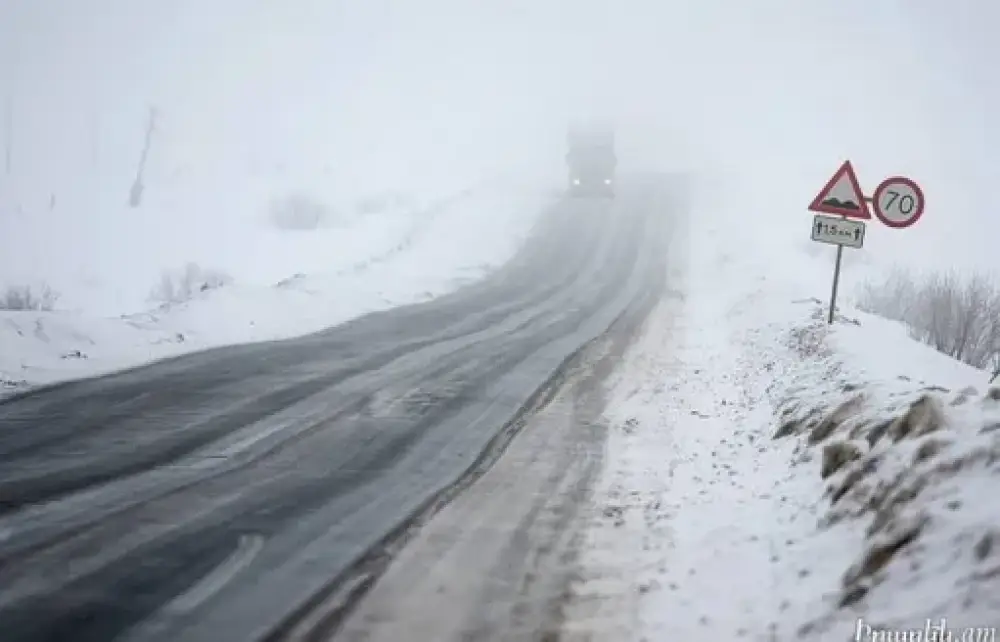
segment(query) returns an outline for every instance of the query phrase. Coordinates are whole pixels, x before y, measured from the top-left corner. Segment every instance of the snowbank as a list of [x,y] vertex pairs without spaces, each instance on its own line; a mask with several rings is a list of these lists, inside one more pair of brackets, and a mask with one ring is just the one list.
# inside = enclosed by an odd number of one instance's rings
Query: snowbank
[[[80,311],[0,311],[0,386],[10,389],[106,372],[177,354],[227,344],[287,338],[319,330],[368,312],[431,298],[476,280],[506,261],[520,245],[549,198],[537,186],[494,184],[423,209],[401,210],[393,209],[359,218],[356,224],[333,230],[295,231],[301,238],[247,248],[251,255],[280,250],[289,256],[282,264],[292,269],[297,250],[302,268],[273,283],[262,285],[240,281],[199,292],[190,300],[120,317],[97,316]],[[309,261],[319,254],[326,255],[325,267]]]
[[1000,507],[989,497],[1000,470],[1000,390],[987,391],[988,374],[958,363],[909,338],[900,325],[843,308],[833,328],[826,326],[824,301],[827,266],[804,255],[781,253],[781,269],[775,269],[774,258],[722,233],[702,229],[683,241],[690,255],[675,257],[672,296],[662,304],[628,354],[609,393],[607,463],[581,557],[583,569],[565,613],[569,631],[589,631],[599,640],[719,639],[836,641],[878,639],[882,631],[920,631],[944,624],[957,639],[994,639],[1000,610]]
[[816,306],[810,324],[803,320],[787,335],[801,360],[790,368],[773,396],[781,421],[774,438],[795,442],[796,463],[825,481],[819,530],[837,533],[850,543],[851,557],[837,561],[838,582],[822,598],[803,602],[803,638],[834,639],[861,618],[875,628],[920,629],[925,620],[945,617],[953,627],[997,627],[1000,610],[1000,509],[990,494],[1000,477],[1000,388],[985,390],[989,376],[908,339],[904,329],[876,318],[859,314],[853,321],[842,317],[832,330],[821,319],[823,310]]
[[58,308],[106,316],[132,312],[147,304],[150,292],[165,272],[181,270],[189,263],[227,275],[240,284],[269,285],[294,273],[330,272],[388,251],[421,226],[433,221],[433,214],[458,197],[453,188],[435,195],[386,191],[346,198],[293,186],[272,184],[258,176],[243,175],[213,185],[202,177],[186,177],[149,194],[142,208],[134,210],[100,193],[65,194],[52,209],[34,203],[26,195],[0,193],[0,287],[47,284],[60,294]]

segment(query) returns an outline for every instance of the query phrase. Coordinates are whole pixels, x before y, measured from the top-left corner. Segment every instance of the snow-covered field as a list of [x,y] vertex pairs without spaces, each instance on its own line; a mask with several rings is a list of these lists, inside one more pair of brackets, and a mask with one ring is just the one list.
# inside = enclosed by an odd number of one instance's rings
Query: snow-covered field
[[[0,308],[8,308],[9,287],[58,293],[53,312],[0,311],[0,390],[97,373],[208,346],[289,336],[316,330],[364,312],[434,296],[480,275],[510,255],[547,197],[536,188],[562,173],[562,129],[525,116],[545,95],[524,88],[525,75],[515,63],[480,65],[454,51],[466,49],[496,61],[494,41],[475,28],[440,28],[439,15],[453,13],[394,2],[389,6],[300,0],[251,6],[238,0],[155,2],[94,1],[85,9],[71,0],[0,2]],[[164,274],[173,275],[172,287],[161,287]]]
[[[679,242],[671,296],[659,307],[624,362],[611,391],[609,456],[584,546],[583,571],[566,611],[569,632],[586,631],[600,640],[993,640],[1000,622],[1000,507],[992,497],[1000,474],[1000,389],[990,391],[989,376],[911,340],[902,326],[842,306],[832,328],[825,323],[833,250],[794,253],[788,246],[768,247],[728,233],[725,223],[702,212]],[[895,631],[919,631],[922,637],[878,637]],[[927,632],[944,625],[955,637],[930,637]]]
[[[431,298],[477,279],[503,263],[517,249],[550,198],[538,185],[501,181],[423,205],[399,205],[364,214],[336,225],[300,230],[275,230],[267,219],[239,232],[240,256],[230,257],[231,263],[242,267],[233,281],[200,291],[205,275],[193,270],[189,280],[195,287],[189,298],[118,316],[105,316],[82,310],[58,309],[51,311],[0,311],[0,387],[11,389],[114,370],[181,353],[226,344],[285,338],[316,331],[368,312]],[[266,255],[261,262],[274,274],[253,274],[253,261]],[[224,249],[209,267],[228,266]],[[182,273],[174,282],[184,282]]]

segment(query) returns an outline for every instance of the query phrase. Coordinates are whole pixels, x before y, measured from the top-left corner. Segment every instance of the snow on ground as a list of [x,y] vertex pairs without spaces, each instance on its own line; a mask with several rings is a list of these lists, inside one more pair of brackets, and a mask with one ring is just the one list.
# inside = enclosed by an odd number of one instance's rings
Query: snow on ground
[[353,223],[336,227],[241,235],[257,241],[240,249],[252,261],[255,256],[273,267],[275,253],[282,255],[279,262],[288,272],[271,283],[237,280],[224,286],[195,292],[191,299],[117,317],[101,316],[78,310],[45,312],[0,311],[0,385],[10,389],[111,371],[156,359],[219,345],[286,338],[322,329],[365,313],[435,297],[479,278],[505,262],[521,244],[549,197],[536,186],[502,181],[418,208],[391,207],[357,218]]
[[[993,639],[1000,624],[1000,506],[990,495],[1000,476],[1000,390],[989,391],[989,376],[911,340],[900,325],[843,307],[831,329],[824,318],[831,262],[802,253],[755,252],[753,243],[703,224],[678,246],[689,250],[676,261],[672,295],[661,305],[626,358],[610,393],[608,463],[597,493],[592,525],[587,531],[582,572],[566,611],[567,631],[590,631],[599,640],[878,640],[883,631],[920,631],[923,636],[904,639]],[[926,626],[943,624],[955,638],[927,637]]]

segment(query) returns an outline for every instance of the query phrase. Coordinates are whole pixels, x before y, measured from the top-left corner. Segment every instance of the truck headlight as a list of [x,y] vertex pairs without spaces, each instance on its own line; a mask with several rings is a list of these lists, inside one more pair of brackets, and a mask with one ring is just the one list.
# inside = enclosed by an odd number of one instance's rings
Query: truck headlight
[[604,182],[606,185],[610,185],[612,181],[610,180],[612,179],[605,179]]

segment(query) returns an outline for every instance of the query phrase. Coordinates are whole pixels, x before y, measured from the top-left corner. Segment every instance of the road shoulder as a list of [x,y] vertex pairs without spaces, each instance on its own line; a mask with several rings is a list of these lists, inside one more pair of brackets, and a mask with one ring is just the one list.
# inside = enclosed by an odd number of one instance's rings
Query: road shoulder
[[580,513],[591,505],[591,494],[603,464],[607,426],[603,419],[605,382],[635,333],[633,322],[596,343],[571,365],[557,393],[545,406],[529,417],[497,462],[485,474],[418,529],[376,583],[337,629],[333,639],[350,642],[370,642],[421,639],[441,641],[556,639],[562,626],[562,608],[570,583],[576,579],[578,568],[576,563],[581,531]]

